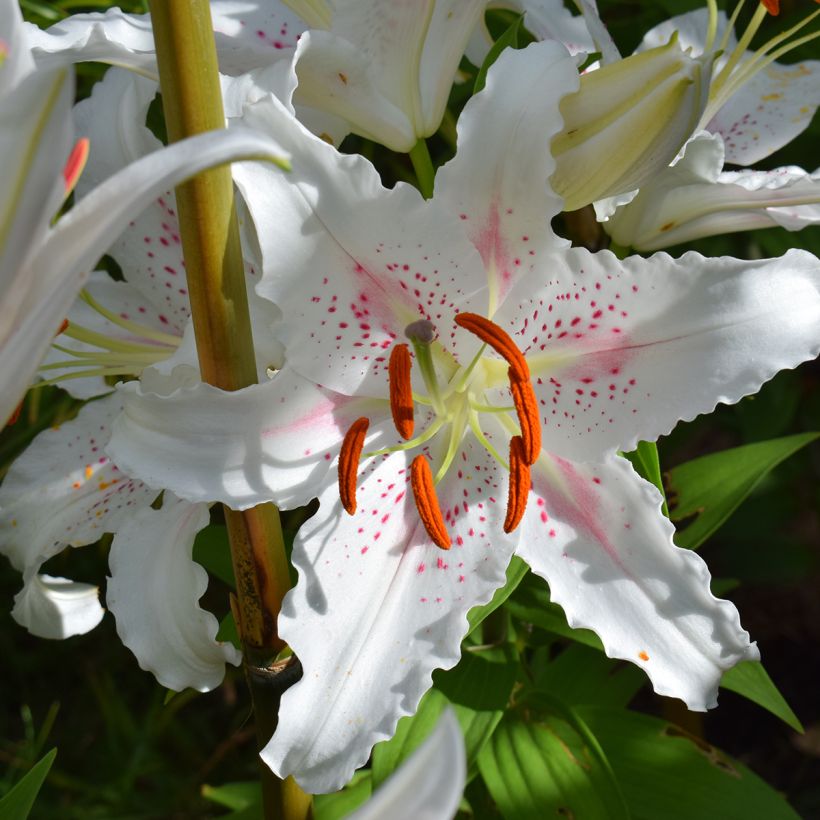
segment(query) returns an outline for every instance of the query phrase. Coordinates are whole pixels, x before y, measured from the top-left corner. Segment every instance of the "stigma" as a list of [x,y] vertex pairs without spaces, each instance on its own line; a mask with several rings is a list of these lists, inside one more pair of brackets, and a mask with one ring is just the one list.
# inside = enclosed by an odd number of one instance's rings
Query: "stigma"
[[[459,367],[444,385],[440,383],[433,360],[432,346],[436,338],[435,325],[424,319],[407,325],[405,334],[414,350],[416,365],[421,372],[428,395],[414,395],[411,377],[413,360],[407,343],[396,343],[391,351],[387,370],[390,411],[395,430],[404,442],[369,454],[363,452],[370,420],[361,416],[351,425],[343,439],[338,462],[338,477],[340,500],[346,512],[352,515],[356,512],[356,487],[359,463],[363,457],[417,449],[449,425],[448,445],[435,476],[427,455],[422,451],[413,458],[410,471],[410,484],[418,515],[430,539],[441,549],[448,550],[452,544],[434,487],[447,472],[468,426],[472,429],[479,441],[509,473],[509,490],[504,530],[508,533],[516,530],[524,515],[531,486],[531,468],[541,452],[541,423],[528,365],[525,358],[509,334],[491,320],[474,313],[460,313],[455,318],[456,325],[476,336],[483,343],[478,353],[468,365]],[[481,382],[479,365],[488,346],[508,364],[507,381],[512,400],[512,407],[496,407],[483,402],[484,388],[492,386]],[[481,432],[478,418],[481,413],[500,414],[505,425],[511,432],[508,461],[504,460]],[[418,402],[431,407],[435,416],[425,431],[415,437],[415,406]]]

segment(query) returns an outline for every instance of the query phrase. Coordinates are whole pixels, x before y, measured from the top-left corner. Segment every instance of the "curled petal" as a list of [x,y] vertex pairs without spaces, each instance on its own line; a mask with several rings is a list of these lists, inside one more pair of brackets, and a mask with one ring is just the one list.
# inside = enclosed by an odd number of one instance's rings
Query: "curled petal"
[[615,457],[596,464],[571,462],[555,457],[543,457],[533,469],[533,502],[525,515],[518,552],[549,584],[552,598],[565,609],[570,626],[591,628],[600,636],[608,656],[632,661],[645,670],[657,693],[682,699],[690,709],[701,711],[716,706],[718,685],[723,672],[741,661],[758,659],[759,652],[740,625],[737,611],[732,603],[714,598],[710,590],[710,575],[705,563],[696,553],[673,546],[673,526],[660,510],[661,499],[657,489],[636,475],[626,460]]
[[31,634],[48,639],[62,639],[86,633],[92,629],[102,620],[105,611],[100,604],[98,587],[61,578],[38,574],[34,571],[29,573],[22,590],[16,595],[12,615],[16,622],[25,627]]
[[230,644],[217,642],[218,620],[197,603],[207,588],[207,572],[191,558],[195,535],[209,524],[208,505],[191,505],[165,492],[162,509],[143,508],[132,515],[118,531],[112,543],[109,561],[111,572],[106,595],[108,605],[115,617],[120,638],[136,656],[141,668],[153,673],[160,684],[174,691],[191,688],[201,691],[209,691],[220,684],[224,676],[226,662],[239,665],[241,653]]

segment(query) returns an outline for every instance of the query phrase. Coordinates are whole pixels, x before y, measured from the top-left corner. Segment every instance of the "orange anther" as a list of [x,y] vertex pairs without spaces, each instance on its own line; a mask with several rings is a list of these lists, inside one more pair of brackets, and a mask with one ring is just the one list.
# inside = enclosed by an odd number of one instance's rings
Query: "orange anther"
[[65,332],[68,328],[70,323],[67,318],[62,321],[62,323],[54,336],[58,336]]
[[761,0],[762,4],[766,9],[769,14],[776,16],[779,14],[780,8],[779,9],[780,4],[779,0]]
[[74,188],[85,166],[88,156],[90,144],[88,138],[82,138],[77,141],[67,160],[63,170],[63,176],[65,188],[64,194],[67,197]]
[[436,545],[445,550],[451,549],[451,542],[439,505],[429,464],[425,456],[421,453],[413,461],[411,465],[411,486],[420,518],[429,536]]
[[396,344],[391,352],[388,368],[390,405],[394,424],[400,435],[406,440],[412,437],[414,429],[414,413],[410,373],[411,369],[411,360],[408,344]]
[[510,471],[507,511],[503,528],[506,533],[512,532],[519,524],[525,511],[531,486],[531,478],[530,469],[525,459],[525,446],[520,436],[513,436],[510,441],[510,449],[509,453]]
[[509,335],[497,324],[486,318],[474,313],[459,313],[455,318],[456,324],[475,334],[483,342],[491,347],[509,363],[511,369],[515,371],[519,378],[528,381],[530,377],[529,368],[523,355]]
[[351,426],[344,437],[339,454],[338,469],[339,495],[344,508],[351,516],[356,510],[356,489],[358,465],[370,421],[365,417],[359,417]]
[[540,416],[536,397],[530,381],[518,378],[511,366],[508,372],[512,396],[521,429],[521,436],[524,449],[524,459],[528,465],[534,464],[540,454],[541,448],[541,437]]

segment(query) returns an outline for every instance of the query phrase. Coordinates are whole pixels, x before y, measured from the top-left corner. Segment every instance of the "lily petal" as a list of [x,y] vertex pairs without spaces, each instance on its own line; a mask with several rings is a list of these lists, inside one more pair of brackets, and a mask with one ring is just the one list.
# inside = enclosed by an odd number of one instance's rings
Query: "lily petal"
[[[180,387],[164,396],[132,382],[119,386],[125,402],[125,410],[117,419],[108,449],[131,474],[142,476],[151,487],[168,488],[189,501],[221,501],[236,509],[244,509],[272,499],[285,508],[306,503],[317,494],[334,462],[344,436],[353,421],[362,416],[385,416],[387,401],[349,398],[318,386],[287,367],[266,383],[230,393],[203,383]],[[388,425],[371,429],[367,447],[391,445],[397,442],[397,434],[385,441]]]
[[16,595],[12,615],[13,619],[35,636],[50,639],[63,639],[89,632],[102,620],[105,611],[100,605],[98,587],[48,575],[39,575],[34,571],[26,572],[24,588]]
[[283,695],[278,729],[260,755],[280,777],[292,772],[301,786],[314,794],[336,790],[365,762],[374,743],[391,736],[400,717],[414,712],[423,693],[430,687],[432,670],[454,666],[460,656],[460,642],[467,630],[466,613],[472,606],[486,602],[504,581],[505,570],[519,536],[501,533],[507,491],[505,473],[474,439],[466,437],[457,456],[460,478],[453,469],[436,488],[454,546],[447,553],[432,544],[420,521],[408,484],[409,460],[400,452],[374,459],[360,471],[357,512],[352,517],[343,512],[335,486],[321,493],[319,512],[303,525],[296,537],[293,560],[300,573],[299,581],[286,597],[279,623],[280,633],[301,660],[306,674]]
[[453,711],[447,707],[429,737],[414,751],[361,808],[346,816],[348,820],[378,820],[388,817],[392,820],[452,820],[458,808],[466,780],[466,755],[460,727]]
[[114,532],[135,507],[150,504],[157,493],[122,474],[103,452],[110,433],[110,424],[121,408],[121,398],[115,394],[87,404],[75,419],[39,434],[28,448],[11,466],[0,489],[0,549],[20,572],[39,565],[68,546],[80,546],[97,541],[105,532]]
[[[485,275],[478,253],[464,234],[459,221],[433,202],[425,202],[415,189],[401,183],[391,190],[383,188],[377,170],[363,157],[343,155],[305,130],[273,97],[247,107],[243,123],[263,132],[274,133],[290,155],[292,169],[286,178],[261,165],[236,166],[233,174],[259,230],[264,272],[256,292],[281,308],[283,320],[274,331],[286,347],[288,365],[314,381],[338,393],[383,396],[387,370],[387,350],[408,324],[423,317],[435,323],[477,294],[483,308]],[[321,272],[309,285],[293,272],[302,270]],[[464,335],[458,336],[469,356],[475,352]],[[355,354],[339,356],[339,351],[353,349]],[[410,234],[423,241],[407,241]]]
[[9,93],[26,76],[34,70],[34,61],[24,31],[24,24],[21,11],[17,0],[0,0],[0,96]]
[[[562,209],[562,199],[550,189],[548,179],[556,167],[550,151],[550,139],[563,128],[559,105],[562,98],[579,87],[576,65],[563,46],[554,42],[533,44],[523,50],[505,50],[488,73],[486,88],[467,103],[458,123],[458,153],[437,175],[434,201],[442,203],[465,223],[466,231],[482,255],[490,289],[490,317],[515,277],[544,263],[544,254],[569,244],[545,229],[550,219]],[[532,89],[538,87],[538,94],[533,98]]]
[[799,230],[808,225],[820,222],[820,173],[811,174],[793,166],[764,171],[721,172],[724,158],[722,137],[702,131],[685,146],[683,155],[672,165],[647,182],[632,201],[614,209],[605,225],[606,231],[620,244],[642,250],[655,250],[700,237],[742,230],[751,230],[779,225],[790,230]]
[[497,317],[526,355],[542,410],[544,449],[565,457],[594,460],[617,449],[632,451],[639,440],[652,440],[670,431],[679,420],[690,420],[722,403],[730,404],[755,391],[777,372],[816,357],[820,344],[820,262],[809,253],[793,250],[778,259],[750,261],[705,257],[689,252],[677,260],[661,253],[646,259],[636,256],[620,261],[612,254],[576,248],[555,259],[548,274],[531,274],[518,281]]
[[690,709],[701,711],[716,706],[718,685],[723,672],[742,660],[756,660],[760,654],[740,625],[737,611],[731,603],[717,599],[709,592],[710,575],[705,563],[696,553],[673,546],[674,527],[660,511],[661,496],[653,486],[639,477],[625,459],[614,457],[598,464],[583,464],[545,455],[533,468],[533,495],[522,525],[523,532],[517,552],[537,574],[548,580],[552,599],[564,608],[570,626],[594,629],[602,639],[608,656],[635,662],[647,672],[657,693],[682,699]]
[[239,665],[242,654],[230,644],[215,641],[219,625],[215,616],[199,607],[198,601],[207,588],[208,579],[206,571],[192,560],[191,555],[196,534],[209,525],[208,505],[191,505],[166,492],[161,509],[144,508],[133,513],[119,529],[112,543],[109,561],[112,575],[108,583],[106,597],[108,605],[116,619],[118,634],[123,642],[135,655],[141,668],[154,674],[160,684],[174,691],[190,688],[207,692],[219,685],[224,677],[226,662]]

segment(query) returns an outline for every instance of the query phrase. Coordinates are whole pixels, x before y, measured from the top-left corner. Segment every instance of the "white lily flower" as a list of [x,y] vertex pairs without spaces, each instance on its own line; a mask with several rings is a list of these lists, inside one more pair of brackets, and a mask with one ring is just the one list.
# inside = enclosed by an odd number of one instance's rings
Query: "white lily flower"
[[243,156],[277,156],[278,147],[269,139],[246,132],[203,135],[188,143],[167,148],[128,167],[82,197],[72,209],[52,226],[50,222],[79,177],[90,145],[82,139],[71,152],[72,135],[71,110],[74,83],[68,69],[34,70],[17,4],[10,0],[2,0],[3,35],[12,35],[4,47],[8,55],[0,67],[0,155],[8,172],[0,197],[0,287],[4,293],[0,313],[0,347],[3,362],[0,418],[4,423],[14,410],[93,264],[128,221],[161,191],[212,165]]
[[[398,151],[409,152],[419,139],[433,134],[439,127],[459,62],[486,5],[486,0],[415,0],[403,4],[385,0],[337,0],[333,3],[292,1],[288,3],[235,0],[216,0],[211,4],[221,71],[235,76],[289,58],[299,79],[293,102],[317,133],[325,133],[337,141],[351,131]],[[74,59],[95,59],[126,66],[154,78],[156,70],[149,16],[127,15],[116,9],[103,14],[75,15],[44,32],[31,32],[39,59],[48,61],[48,55],[67,55]]]
[[404,761],[363,806],[347,816],[346,820],[438,820],[452,820],[457,811],[466,781],[466,753],[460,727],[452,709],[446,708],[429,737]]
[[[544,578],[573,626],[595,629],[609,654],[641,665],[659,693],[681,698],[694,710],[714,706],[720,675],[740,660],[758,657],[733,605],[711,596],[708,570],[699,555],[675,547],[659,493],[615,453],[753,391],[776,372],[816,356],[820,342],[820,262],[805,252],[757,262],[659,254],[648,260],[571,248],[548,229],[562,202],[546,185],[554,166],[547,143],[561,127],[559,100],[578,83],[574,60],[556,43],[503,53],[461,116],[457,157],[439,172],[434,199],[425,201],[407,185],[384,189],[374,168],[362,157],[344,156],[303,130],[274,99],[259,101],[246,112],[246,122],[279,135],[293,156],[287,185],[261,167],[238,168],[236,178],[257,224],[265,268],[257,290],[283,310],[276,333],[285,346],[285,366],[267,383],[229,394],[207,385],[123,384],[124,411],[115,423],[109,453],[128,472],[194,503],[217,499],[240,509],[271,499],[287,509],[319,496],[319,511],[298,531],[293,556],[300,582],[286,597],[278,628],[303,663],[304,677],[283,695],[279,726],[262,757],[281,777],[291,772],[310,793],[335,790],[366,760],[373,744],[391,735],[400,716],[414,712],[436,669],[456,664],[471,607],[484,603],[503,582],[511,555],[520,555]],[[412,391],[401,343],[406,330],[415,338]],[[471,331],[483,324],[493,336],[486,348]]]
[[673,35],[666,45],[623,59],[582,75],[578,91],[565,97],[560,106],[565,128],[552,142],[552,153],[556,160],[556,169],[551,178],[552,188],[565,198],[565,210],[574,210],[601,198],[632,190],[650,179],[673,159],[692,132],[705,107],[711,74],[711,58],[692,58],[682,50]]
[[812,224],[820,224],[820,170],[810,174],[797,167],[789,166],[768,171],[747,170],[723,173],[724,143],[719,134],[700,132],[685,147],[680,157],[671,165],[642,186],[637,195],[624,205],[616,198],[607,203],[595,203],[600,216],[609,216],[604,227],[616,243],[643,251],[652,251],[705,236],[777,226],[795,231]]
[[[176,691],[188,687],[207,691],[222,682],[225,662],[238,663],[241,657],[234,647],[216,642],[217,620],[197,605],[207,583],[207,574],[190,559],[194,538],[209,522],[207,505],[191,505],[166,492],[161,510],[150,507],[158,493],[119,471],[104,453],[112,422],[121,409],[121,399],[116,394],[88,404],[75,419],[41,434],[11,467],[0,489],[0,549],[23,574],[24,588],[16,597],[13,617],[33,633],[50,639],[88,632],[103,616],[96,587],[38,574],[41,565],[68,545],[79,546],[97,541],[104,532],[116,533],[111,550],[107,603],[115,615],[121,639],[162,684]],[[272,142],[247,130],[217,141],[212,135],[179,145],[188,173],[170,170],[160,177],[148,170],[159,155],[169,153],[143,124],[156,84],[119,69],[111,69],[89,99],[79,104],[75,114],[79,132],[96,147],[77,189],[79,194],[105,189],[121,176],[120,168],[141,169],[152,181],[127,177],[149,208],[121,217],[128,229],[119,239],[111,228],[97,246],[97,254],[107,247],[120,264],[126,281],[116,282],[100,271],[92,275],[81,299],[68,310],[68,322],[42,372],[59,381],[80,374],[82,398],[110,392],[101,375],[138,375],[150,364],[155,377],[173,368],[194,381],[198,373],[173,193],[168,187],[191,172],[234,154],[272,155]],[[261,375],[278,360],[278,348],[259,346]],[[254,314],[267,323],[277,314],[271,306],[254,297]]]
[[789,142],[808,127],[820,101],[820,61],[807,61],[786,65],[774,61],[802,42],[817,37],[818,32],[794,39],[794,35],[820,13],[816,11],[784,34],[774,37],[755,51],[747,50],[752,38],[765,23],[767,12],[764,4],[760,3],[749,25],[738,42],[732,27],[742,3],[740,2],[731,21],[713,6],[711,12],[704,8],[671,18],[648,32],[639,47],[639,51],[656,47],[677,31],[682,47],[691,49],[693,56],[723,51],[716,63],[709,92],[709,101],[698,127],[723,136],[726,162],[741,165],[749,165],[766,157]]

